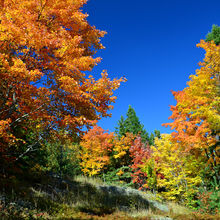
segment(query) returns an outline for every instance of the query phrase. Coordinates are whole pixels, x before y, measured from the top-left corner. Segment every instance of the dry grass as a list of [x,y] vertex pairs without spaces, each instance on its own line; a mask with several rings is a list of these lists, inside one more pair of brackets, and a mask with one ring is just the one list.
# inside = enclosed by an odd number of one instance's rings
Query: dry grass
[[[63,182],[53,178],[43,178],[36,184],[27,186],[27,183],[20,182],[20,189],[18,184],[16,184],[17,191],[13,192],[13,198],[8,193],[8,205],[1,209],[1,200],[0,203],[0,219],[104,219],[102,220],[111,219],[129,219],[138,219],[142,220],[153,219],[196,220],[220,219],[220,217],[203,214],[195,213],[185,207],[175,203],[168,202],[164,205],[168,207],[167,211],[162,211],[163,204],[159,203],[159,208],[155,207],[156,201],[156,196],[150,192],[146,193],[133,190],[133,189],[111,186],[106,185],[100,178],[90,178],[82,176],[78,176],[71,180],[67,180]],[[145,202],[149,200],[149,204]]]
[[192,211],[184,206],[181,205],[173,202],[167,202],[167,204],[170,210],[170,212],[178,215],[187,214],[191,214],[192,212]]
[[81,175],[75,177],[74,178],[73,180],[77,182],[86,183],[90,184],[94,186],[102,185],[106,185],[102,180],[101,178],[95,177],[88,177]]

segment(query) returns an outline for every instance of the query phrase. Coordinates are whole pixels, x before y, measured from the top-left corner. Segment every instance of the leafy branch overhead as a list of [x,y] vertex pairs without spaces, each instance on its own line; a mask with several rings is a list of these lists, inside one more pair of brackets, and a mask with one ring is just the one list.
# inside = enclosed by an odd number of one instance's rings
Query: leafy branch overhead
[[9,146],[18,146],[27,142],[19,132],[15,131],[18,127],[22,130],[27,130],[34,129],[37,136],[45,131],[49,131],[51,135],[55,135],[59,129],[64,129],[70,138],[77,134],[81,134],[84,126],[90,126],[102,117],[110,116],[108,110],[112,109],[112,105],[116,98],[113,93],[124,79],[110,79],[106,71],[103,71],[100,78],[96,80],[92,75],[88,76],[86,71],[89,71],[100,62],[101,58],[95,56],[96,51],[105,47],[99,41],[106,33],[97,29],[89,24],[86,19],[88,15],[83,13],[81,9],[86,1],[76,0],[67,1],[63,0],[38,1],[38,0],[6,0],[1,2],[0,21],[0,104],[0,129],[1,147],[5,149]]
[[[96,56],[99,50],[104,49],[101,40],[106,33],[89,24],[83,7],[88,0],[0,0],[0,196],[0,217],[5,209],[11,219],[10,213],[20,213],[29,212],[29,200],[26,208],[22,206],[27,203],[19,198],[29,196],[30,204],[34,204],[37,211],[52,208],[47,216],[30,214],[30,218],[53,217],[60,211],[63,219],[66,205],[72,213],[74,205],[84,212],[101,215],[130,207],[133,211],[143,207],[147,209],[160,203],[152,200],[174,201],[199,211],[192,219],[203,212],[215,215],[212,219],[219,213],[220,157],[220,27],[214,24],[211,31],[197,46],[205,50],[205,57],[194,74],[190,76],[186,87],[181,91],[172,92],[177,103],[171,107],[171,122],[163,124],[172,130],[172,134],[161,134],[158,129],[149,134],[130,104],[125,117],[121,116],[114,133],[97,126],[98,121],[104,117],[110,117],[115,99],[114,92],[126,78],[111,79],[105,69],[98,77],[93,68],[100,63],[101,58]],[[85,176],[98,177],[103,186],[88,183]],[[75,176],[81,174],[82,184],[77,183]],[[15,198],[14,189],[18,191],[19,199]],[[145,192],[133,194],[137,188]],[[39,189],[37,202],[33,197]],[[131,187],[135,188],[126,190],[122,187]],[[17,207],[22,207],[19,212],[15,211]],[[77,198],[83,198],[81,205]],[[112,184],[120,186],[106,186],[106,184]],[[147,196],[144,200],[140,195]],[[97,180],[90,178],[93,183]],[[19,182],[22,186],[18,190]],[[58,201],[64,206],[59,206]]]

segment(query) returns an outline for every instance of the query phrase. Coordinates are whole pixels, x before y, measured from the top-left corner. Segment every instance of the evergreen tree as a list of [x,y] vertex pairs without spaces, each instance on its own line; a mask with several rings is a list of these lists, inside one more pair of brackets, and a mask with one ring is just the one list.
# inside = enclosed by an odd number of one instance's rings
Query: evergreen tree
[[160,138],[161,137],[160,132],[159,130],[154,130],[154,133],[151,133],[151,134],[149,138],[149,145],[154,145],[154,143],[155,137]]
[[220,44],[220,26],[216,25],[213,25],[212,28],[211,32],[208,33],[206,37],[206,41],[211,41],[213,40],[217,46],[218,45]]
[[129,106],[128,110],[126,114],[127,118],[125,120],[123,116],[122,116],[118,123],[118,127],[116,127],[116,133],[117,133],[119,137],[125,136],[127,132],[132,133],[135,135],[140,135],[143,141],[144,142],[148,141],[149,143],[149,136],[145,129],[144,128],[136,114],[135,110],[129,104]]
[[125,120],[123,116],[121,116],[120,120],[118,122],[118,127],[115,128],[115,132],[119,137],[123,137],[121,136],[125,135],[126,131],[125,126]]

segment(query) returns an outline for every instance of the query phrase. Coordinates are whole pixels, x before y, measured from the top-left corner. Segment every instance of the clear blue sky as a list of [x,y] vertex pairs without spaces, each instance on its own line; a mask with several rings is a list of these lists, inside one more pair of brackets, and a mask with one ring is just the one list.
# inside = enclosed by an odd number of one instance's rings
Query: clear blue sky
[[220,0],[158,0],[138,0],[134,1],[130,0],[89,0],[83,10],[89,14],[88,20],[91,25],[95,25],[98,29],[107,31],[109,33],[101,40],[106,49],[100,51],[97,55],[103,57],[102,62],[92,71],[95,75],[99,74],[103,69],[107,70],[111,78],[124,76],[129,80],[117,90],[116,94],[117,98],[111,118],[102,119],[98,125],[113,132],[121,115],[125,115],[130,104],[134,108],[140,120],[144,125],[147,131],[151,132],[155,129],[159,129],[163,134],[171,131],[160,124],[168,122],[168,117],[172,114],[168,106],[176,103],[170,91],[182,90],[186,85],[189,75],[194,74],[198,66],[198,62],[202,60],[204,56],[204,50],[195,46],[202,39],[204,39],[207,33],[211,30],[212,24],[220,25]]

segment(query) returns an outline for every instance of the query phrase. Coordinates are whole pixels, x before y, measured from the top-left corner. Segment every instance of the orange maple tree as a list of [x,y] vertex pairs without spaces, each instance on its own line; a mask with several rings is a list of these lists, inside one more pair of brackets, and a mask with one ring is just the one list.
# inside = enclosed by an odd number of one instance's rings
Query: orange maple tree
[[218,140],[220,129],[220,107],[219,84],[220,62],[220,46],[215,44],[214,42],[206,42],[202,40],[197,46],[202,47],[206,52],[204,61],[200,64],[201,68],[197,70],[195,75],[191,75],[187,86],[183,91],[173,92],[175,98],[177,102],[176,106],[171,106],[172,114],[170,118],[174,120],[173,122],[165,124],[171,126],[171,128],[176,130],[172,133],[173,139],[177,144],[176,146],[186,152],[192,153],[196,155],[204,154],[210,164],[215,168],[219,163],[219,140]]
[[37,131],[39,135],[46,131],[52,131],[56,133],[59,129],[67,130],[66,134],[70,136],[81,133],[84,126],[89,126],[102,117],[109,116],[108,110],[112,109],[112,104],[116,98],[113,93],[124,79],[116,79],[110,80],[106,71],[102,72],[101,77],[97,80],[91,75],[87,75],[100,61],[99,57],[95,58],[94,56],[97,50],[104,48],[99,39],[104,36],[105,32],[99,30],[89,24],[86,19],[88,15],[83,13],[81,9],[87,0],[3,0],[0,4],[1,9],[0,12],[0,145],[2,153],[8,146],[15,146],[25,142],[25,139],[18,133],[16,129],[24,130],[31,129]]
[[82,146],[81,155],[81,165],[83,169],[82,170],[85,174],[91,176],[99,174],[109,162],[109,155],[112,150],[114,137],[114,133],[113,132],[109,134],[102,129],[103,128],[96,126],[89,130],[87,134],[84,135],[80,144]]

